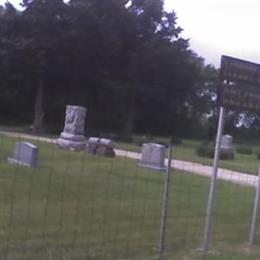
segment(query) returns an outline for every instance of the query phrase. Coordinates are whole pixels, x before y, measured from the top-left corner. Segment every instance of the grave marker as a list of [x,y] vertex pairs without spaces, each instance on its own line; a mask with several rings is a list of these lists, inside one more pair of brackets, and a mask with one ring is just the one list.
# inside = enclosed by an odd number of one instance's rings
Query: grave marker
[[60,136],[60,137],[57,141],[58,146],[63,149],[71,150],[76,151],[80,150],[84,150],[86,146],[86,139],[84,135],[84,130],[86,111],[87,111],[85,107],[76,106],[72,106],[68,105],[66,108],[66,116],[64,129]]
[[145,143],[147,144],[143,144],[142,150],[142,154],[141,159],[139,165],[143,167],[150,168],[156,170],[166,170],[165,162],[166,152],[166,147],[162,145],[154,143]]
[[220,149],[233,150],[233,137],[229,135],[223,135],[221,139]]
[[91,137],[90,139],[89,137],[88,143],[86,147],[86,151],[90,153],[107,157],[113,157],[115,156],[114,145],[113,141],[111,139],[99,138],[95,137]]
[[17,142],[14,151],[13,156],[10,158],[8,158],[8,162],[14,164],[16,164],[29,167],[36,167],[38,163],[38,147],[28,142]]

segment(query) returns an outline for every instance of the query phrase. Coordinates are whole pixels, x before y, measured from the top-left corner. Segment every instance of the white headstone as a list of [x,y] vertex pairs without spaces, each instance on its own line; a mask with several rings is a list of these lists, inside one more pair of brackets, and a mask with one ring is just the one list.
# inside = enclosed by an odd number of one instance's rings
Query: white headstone
[[165,163],[166,151],[166,147],[162,145],[154,143],[145,143],[147,144],[143,144],[142,150],[142,154],[141,159],[139,165],[143,167],[150,168],[156,170],[165,170],[166,168]]
[[16,145],[13,155],[11,158],[8,158],[8,162],[14,164],[16,164],[29,167],[36,167],[38,163],[38,147],[30,143],[26,142],[17,142]]
[[74,150],[84,150],[86,145],[86,139],[84,135],[85,118],[87,109],[84,107],[76,106],[72,106],[68,105],[66,108],[66,116],[64,129],[60,136],[60,137],[57,141],[58,146],[63,149]]
[[220,149],[221,147],[221,149],[225,149],[228,150],[233,149],[233,137],[229,135],[223,135],[221,139]]

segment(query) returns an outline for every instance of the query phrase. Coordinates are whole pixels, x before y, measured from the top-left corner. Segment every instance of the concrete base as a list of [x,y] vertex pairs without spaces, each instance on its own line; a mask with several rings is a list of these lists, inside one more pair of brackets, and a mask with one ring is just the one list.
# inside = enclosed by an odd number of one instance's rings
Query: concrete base
[[68,140],[62,138],[58,138],[60,139],[57,139],[57,144],[59,148],[67,150],[76,151],[80,151],[85,150],[86,146],[86,141],[79,141],[81,142]]
[[8,163],[18,165],[27,167],[32,168],[36,167],[36,165],[32,165],[18,160],[11,158],[9,158],[7,159]]
[[166,166],[162,167],[155,166],[141,163],[137,164],[142,167],[152,169],[158,171],[165,171],[167,169]]

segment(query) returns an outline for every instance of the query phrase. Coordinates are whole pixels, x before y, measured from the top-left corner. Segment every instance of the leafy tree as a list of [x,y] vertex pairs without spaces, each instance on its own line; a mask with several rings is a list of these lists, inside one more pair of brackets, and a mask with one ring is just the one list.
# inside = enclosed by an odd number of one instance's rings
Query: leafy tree
[[[177,24],[177,19],[174,12],[166,12],[163,8],[163,0],[113,0],[109,1],[97,0],[75,0],[65,3],[61,0],[23,0],[24,11],[20,12],[9,6],[0,17],[3,25],[0,30],[1,37],[0,44],[0,65],[2,69],[0,80],[5,89],[5,100],[19,100],[14,107],[19,106],[25,116],[24,121],[32,117],[31,111],[34,110],[33,128],[34,133],[41,131],[43,120],[50,125],[62,125],[65,104],[83,105],[88,107],[88,127],[94,129],[108,131],[123,131],[128,137],[134,131],[145,132],[170,133],[168,132],[183,133],[194,117],[198,118],[202,114],[209,110],[210,96],[211,91],[206,90],[209,86],[203,85],[204,80],[203,71],[203,61],[190,49],[188,40],[183,39],[180,34],[182,30]],[[30,106],[34,103],[34,109]]]

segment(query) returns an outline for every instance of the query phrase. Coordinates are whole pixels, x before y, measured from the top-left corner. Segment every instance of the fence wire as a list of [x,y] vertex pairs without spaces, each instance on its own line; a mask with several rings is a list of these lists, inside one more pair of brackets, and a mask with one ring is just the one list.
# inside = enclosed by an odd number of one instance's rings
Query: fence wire
[[[91,259],[95,260],[104,259],[113,260],[118,259],[159,259],[160,231],[163,206],[164,183],[166,176],[165,171],[156,171],[139,166],[141,147],[135,147],[135,153],[123,148],[116,150],[116,158],[107,158],[86,153],[60,150],[52,139],[3,133],[0,136],[0,259],[50,259]],[[168,212],[166,221],[163,259],[167,260],[176,259],[258,259],[260,255],[255,249],[259,239],[258,212],[256,212],[255,239],[250,242],[249,235],[252,228],[253,211],[258,181],[257,174],[258,166],[257,158],[251,165],[252,155],[237,154],[237,161],[221,161],[219,171],[212,217],[212,225],[208,251],[204,255],[201,250],[205,225],[206,211],[212,167],[212,160],[198,157],[194,150],[194,143],[190,143],[174,146],[174,155],[177,159],[172,160],[171,181],[169,189]],[[27,141],[36,145],[39,149],[38,167],[30,168],[8,163],[7,158],[11,156],[16,142]]]

